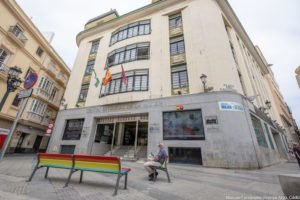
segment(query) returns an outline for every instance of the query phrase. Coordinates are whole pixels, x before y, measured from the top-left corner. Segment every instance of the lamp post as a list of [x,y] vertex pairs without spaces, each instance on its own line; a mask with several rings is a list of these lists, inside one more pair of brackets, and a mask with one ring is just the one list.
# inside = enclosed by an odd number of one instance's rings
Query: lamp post
[[208,87],[206,86],[207,80],[207,75],[203,74],[202,74],[200,78],[202,82],[204,88],[204,92],[208,92],[214,89],[212,88],[214,87]]
[[7,89],[1,101],[0,106],[0,111],[1,111],[6,100],[10,92],[14,92],[20,85],[22,81],[18,76],[22,73],[22,70],[19,68],[15,66],[14,67],[10,67],[8,72],[7,83]]

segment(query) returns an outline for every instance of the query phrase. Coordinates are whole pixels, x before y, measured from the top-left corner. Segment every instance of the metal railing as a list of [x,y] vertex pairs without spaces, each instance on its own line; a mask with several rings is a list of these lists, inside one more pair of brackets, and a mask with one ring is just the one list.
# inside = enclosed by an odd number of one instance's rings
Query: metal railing
[[28,39],[25,37],[22,31],[18,26],[14,25],[15,26],[10,26],[9,31],[10,32],[18,39],[24,44],[26,43]]
[[0,62],[0,73],[5,74],[6,75],[9,69],[9,66],[8,66],[1,61]]

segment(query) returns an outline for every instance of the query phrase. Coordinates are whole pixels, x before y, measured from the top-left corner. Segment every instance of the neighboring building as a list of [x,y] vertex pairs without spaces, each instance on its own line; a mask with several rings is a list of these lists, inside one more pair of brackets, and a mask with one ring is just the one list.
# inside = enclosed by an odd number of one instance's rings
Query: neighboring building
[[[34,91],[32,97],[28,99],[27,103],[9,145],[8,153],[28,153],[32,152],[45,151],[49,140],[49,136],[45,136],[46,129],[49,123],[54,122],[60,105],[60,101],[64,93],[70,74],[70,70],[37,28],[18,5],[14,0],[2,0],[0,3],[0,11],[1,15],[0,20],[0,99],[2,100],[7,86],[6,82],[8,69],[13,66],[17,66],[22,69],[22,73],[19,77],[24,81],[25,77],[32,72],[36,72],[39,77],[38,81],[34,87]],[[1,132],[7,133],[11,126],[20,106],[20,100],[17,98],[20,91],[24,89],[22,84],[15,92],[10,93],[0,113],[0,126]]]
[[296,79],[298,83],[300,89],[300,66],[296,69],[295,73],[296,71]]
[[[91,20],[85,25],[85,30],[77,34],[78,55],[64,96],[67,109],[59,112],[47,152],[105,155],[118,155],[127,158],[146,158],[148,153],[157,151],[157,143],[163,141],[168,151],[170,162],[201,164],[207,166],[230,168],[258,168],[280,162],[280,158],[287,158],[288,147],[282,129],[272,121],[279,114],[275,107],[267,103],[275,101],[265,76],[270,73],[227,1],[223,0],[160,0],[121,16],[114,9]],[[102,84],[108,65],[113,79],[107,86],[94,87],[98,77]],[[127,85],[122,82],[122,66],[123,65],[127,80]],[[203,74],[207,76],[206,89],[204,89],[200,76],[205,82]],[[268,112],[270,117],[263,112]]]
[[274,101],[271,105],[276,106],[276,110],[279,111],[273,119],[273,120],[277,120],[274,122],[276,123],[285,130],[285,135],[288,142],[289,149],[290,148],[292,148],[293,144],[291,143],[295,142],[299,143],[300,132],[299,134],[298,128],[294,120],[290,109],[285,101],[283,96],[280,91],[279,87],[275,79],[275,77],[270,65],[269,65],[258,46],[256,46],[257,50],[264,62],[267,67],[268,65],[269,73],[265,75],[272,93],[272,94]]

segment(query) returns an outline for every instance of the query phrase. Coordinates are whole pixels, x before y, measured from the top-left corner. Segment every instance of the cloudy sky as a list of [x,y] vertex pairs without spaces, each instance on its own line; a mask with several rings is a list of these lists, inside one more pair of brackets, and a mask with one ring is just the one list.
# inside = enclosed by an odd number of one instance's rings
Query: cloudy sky
[[[275,74],[276,79],[287,102],[291,108],[295,118],[300,126],[300,91],[297,85],[295,77],[295,68],[300,65],[300,11],[299,13],[300,4],[300,0],[290,0],[286,1],[280,0],[229,0],[232,6],[253,42],[255,44],[259,45],[266,58],[269,63],[274,64],[272,68]],[[89,19],[94,17],[111,9],[117,9],[121,15],[147,4],[152,0],[112,0],[108,1],[94,0],[20,0],[16,0],[39,29],[43,31],[51,31],[55,32],[55,37],[52,44],[71,69],[77,53],[77,48],[75,40],[76,35],[82,30],[84,25]]]

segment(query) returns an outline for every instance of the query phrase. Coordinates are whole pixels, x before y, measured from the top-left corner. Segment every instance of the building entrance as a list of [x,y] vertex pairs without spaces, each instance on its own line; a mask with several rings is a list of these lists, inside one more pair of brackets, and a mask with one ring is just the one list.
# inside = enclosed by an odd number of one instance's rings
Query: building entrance
[[142,157],[146,157],[147,152],[148,136],[148,122],[144,119],[147,119],[147,116],[129,116],[124,118],[120,117],[112,119],[111,118],[107,119],[100,119],[101,124],[98,123],[96,136],[94,141],[103,144],[111,145],[110,151],[112,155],[121,156],[125,155],[132,154],[136,157],[138,155],[145,155]]

